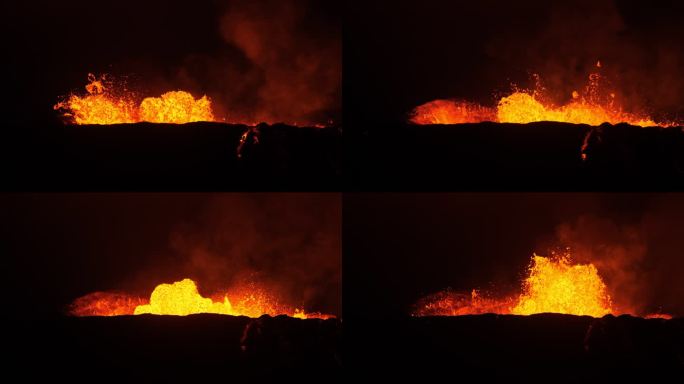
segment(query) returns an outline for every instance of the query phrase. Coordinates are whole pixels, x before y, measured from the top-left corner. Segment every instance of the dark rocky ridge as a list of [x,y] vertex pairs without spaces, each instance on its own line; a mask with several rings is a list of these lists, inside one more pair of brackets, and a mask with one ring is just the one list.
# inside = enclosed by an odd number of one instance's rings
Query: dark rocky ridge
[[352,336],[356,340],[372,340],[372,346],[358,356],[351,356],[347,361],[358,370],[371,367],[378,372],[390,372],[398,377],[414,377],[427,381],[445,378],[456,381],[466,378],[515,380],[543,380],[550,382],[579,380],[593,382],[602,379],[614,379],[635,374],[648,374],[652,379],[684,370],[684,318],[668,320],[639,318],[628,316],[608,316],[597,319],[585,316],[546,314],[526,316],[485,314],[450,317],[415,317],[383,321],[365,321],[363,336]]
[[[2,128],[9,134],[3,153],[9,181],[6,188],[17,190],[135,190],[209,190],[298,189],[306,187],[312,190],[335,189],[340,171],[339,154],[341,147],[341,132],[339,127],[298,127],[282,124],[250,126],[219,123],[160,124],[144,123],[112,125],[64,125],[58,121],[40,128],[21,126],[6,126]],[[240,146],[244,133],[248,133],[246,143]]]
[[21,331],[8,335],[15,343],[10,366],[27,379],[43,377],[81,382],[92,382],[118,380],[137,382],[144,380],[176,382],[180,381],[197,382],[204,379],[215,379],[228,382],[236,380],[265,381],[283,378],[293,380],[304,378],[328,378],[333,381],[341,375],[340,341],[341,337],[341,322],[336,319],[297,319],[284,316],[263,316],[257,319],[220,315],[201,314],[182,317],[149,315],[108,317],[71,317],[26,321],[21,327]]
[[[370,127],[354,127],[354,132],[367,131],[356,138],[355,147],[346,151],[345,170],[353,187],[367,186],[377,190],[384,189],[388,186],[411,190],[437,190],[451,187],[460,190],[566,190],[658,190],[684,187],[684,129],[680,127],[667,128],[604,124],[598,127],[554,122],[539,122],[527,124],[482,123],[451,125],[432,125],[392,124]],[[584,140],[590,132],[586,162],[581,157]]]

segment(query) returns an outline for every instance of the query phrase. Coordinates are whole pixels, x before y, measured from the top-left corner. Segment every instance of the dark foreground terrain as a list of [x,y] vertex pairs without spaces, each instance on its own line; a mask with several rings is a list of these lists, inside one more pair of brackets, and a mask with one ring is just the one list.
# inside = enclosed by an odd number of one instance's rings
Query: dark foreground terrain
[[133,190],[184,190],[221,189],[242,190],[265,189],[271,190],[308,188],[318,190],[336,189],[340,171],[339,156],[341,145],[341,134],[338,127],[295,127],[282,124],[270,125],[262,124],[255,127],[217,123],[159,124],[146,123],[111,125],[70,126],[57,121],[41,127],[4,126],[3,155],[4,182],[7,188],[15,190]]
[[11,352],[8,367],[26,379],[47,378],[80,382],[118,381],[189,382],[206,381],[271,382],[275,381],[327,382],[401,379],[460,382],[474,378],[486,381],[493,379],[562,382],[592,382],[642,378],[653,380],[680,375],[684,368],[684,319],[645,319],[626,316],[599,318],[552,314],[525,316],[501,315],[479,315],[452,317],[419,317],[390,320],[368,320],[343,336],[340,320],[302,320],[285,317],[263,317],[258,319],[206,314],[181,317],[152,315],[84,318],[64,317],[48,320],[26,321],[11,332],[6,331],[4,347]]
[[[376,190],[383,190],[389,187],[420,191],[455,187],[460,190],[505,189],[526,190],[625,190],[650,190],[680,188],[684,186],[684,131],[682,127],[666,128],[644,128],[625,124],[593,126],[550,122],[525,124],[484,123],[452,125],[425,125],[397,124],[369,127],[354,127],[353,132],[366,132],[356,137],[354,147],[346,148],[345,172],[354,188],[369,187]],[[587,139],[586,160],[582,159],[582,148]]]
[[[183,317],[150,315],[109,317],[62,317],[54,319],[25,322],[20,331],[5,335],[5,347],[11,349],[9,369],[15,371],[25,380],[46,378],[52,381],[103,382],[115,380],[125,382],[197,382],[210,379],[217,382],[283,381],[287,382],[319,380],[326,382],[337,382],[341,374],[340,342],[341,338],[341,324],[338,320],[296,319],[284,316],[272,317],[266,316],[256,319],[219,315],[202,314]],[[8,337],[17,344],[6,344]]]
[[[517,382],[525,381],[564,382],[612,382],[619,378],[662,378],[672,374],[681,374],[684,370],[684,319],[665,320],[636,318],[629,316],[608,316],[598,319],[582,316],[547,314],[524,316],[487,314],[455,317],[415,317],[392,321],[367,321],[362,332],[350,335],[354,345],[366,345],[355,353],[345,357],[345,362],[355,371],[370,369],[379,376],[385,375],[429,381],[468,382],[487,382],[493,379]],[[355,331],[359,324],[354,324]]]

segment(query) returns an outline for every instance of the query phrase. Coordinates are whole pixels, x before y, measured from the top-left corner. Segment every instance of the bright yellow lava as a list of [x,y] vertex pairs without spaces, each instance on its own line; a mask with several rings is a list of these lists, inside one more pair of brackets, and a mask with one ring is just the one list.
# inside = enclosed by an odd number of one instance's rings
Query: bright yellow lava
[[181,91],[173,91],[165,93],[158,98],[146,98],[141,102],[139,112],[140,120],[149,122],[162,123],[183,123],[201,121],[214,121],[210,100],[205,95],[196,101],[192,95],[187,92]]
[[232,315],[242,315],[234,311],[230,302],[226,296],[223,302],[215,302],[211,299],[202,297],[199,293],[195,282],[190,279],[185,279],[171,284],[159,284],[154,290],[151,295],[149,304],[141,305],[135,307],[134,314],[178,315],[182,316],[197,313],[212,313]]
[[302,309],[282,303],[270,292],[256,285],[247,283],[236,286],[228,293],[212,298],[204,297],[199,293],[197,285],[193,280],[187,278],[180,281],[168,284],[164,283],[157,285],[148,299],[123,293],[101,292],[95,292],[79,298],[72,303],[70,313],[75,316],[111,316],[148,314],[185,316],[190,314],[209,313],[257,318],[264,315],[276,316],[285,315],[301,319],[328,319],[336,316],[317,312],[306,312]]
[[599,317],[612,313],[610,296],[608,295],[606,286],[599,275],[595,266],[591,264],[584,265],[576,264],[572,265],[567,257],[551,259],[534,255],[529,275],[524,282],[523,291],[519,298],[518,302],[511,310],[511,314],[526,315],[540,313],[558,313]]
[[552,121],[579,124],[598,125],[605,123],[617,124],[623,122],[638,126],[657,126],[655,122],[647,118],[639,118],[617,110],[613,110],[603,105],[591,103],[583,99],[575,100],[568,104],[560,107],[547,106],[542,103],[532,94],[521,92],[516,92],[499,100],[497,108],[497,121],[504,123],[526,123],[544,121]]
[[190,93],[183,91],[175,91],[167,92],[158,97],[150,97],[143,99],[139,106],[135,101],[133,94],[129,92],[120,92],[115,94],[112,83],[106,80],[106,75],[98,79],[92,74],[88,74],[89,83],[85,88],[88,93],[84,96],[72,94],[63,101],[57,103],[53,109],[62,111],[63,115],[76,124],[100,124],[104,125],[142,122],[167,123],[178,124],[202,121],[215,121],[211,101],[206,95],[196,100]]
[[[568,102],[560,106],[553,105],[543,98],[547,93],[540,83],[539,76],[535,75],[537,82],[534,90],[526,91],[517,90],[508,96],[500,98],[495,107],[488,107],[469,102],[452,100],[436,100],[428,102],[415,108],[410,119],[412,123],[425,125],[434,124],[455,124],[484,122],[517,123],[522,124],[534,122],[547,121],[594,125],[626,123],[637,126],[660,126],[667,127],[681,124],[681,122],[656,122],[648,116],[624,112],[614,92],[608,89],[599,73],[591,73],[588,77],[588,84],[580,91],[573,91]],[[595,67],[600,68],[601,64],[597,62]]]
[[431,295],[419,301],[417,308],[412,313],[416,316],[452,316],[488,313],[526,315],[541,313],[554,313],[600,317],[618,312],[613,306],[605,284],[593,264],[573,264],[569,254],[565,254],[548,258],[534,254],[526,277],[522,284],[521,293],[500,298],[493,298],[486,293],[482,294],[474,289],[470,296],[448,290]]

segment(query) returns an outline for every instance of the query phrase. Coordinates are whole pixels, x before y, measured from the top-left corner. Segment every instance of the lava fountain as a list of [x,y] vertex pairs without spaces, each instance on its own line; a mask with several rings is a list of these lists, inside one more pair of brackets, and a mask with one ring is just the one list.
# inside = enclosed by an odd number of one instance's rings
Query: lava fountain
[[[603,123],[617,124],[624,123],[642,127],[653,126],[669,127],[681,124],[677,122],[657,122],[648,116],[625,112],[617,100],[615,92],[607,88],[600,73],[591,73],[588,77],[588,84],[580,91],[573,91],[569,103],[558,106],[547,101],[547,95],[538,75],[534,75],[536,85],[533,90],[519,90],[514,88],[514,92],[498,100],[495,107],[489,107],[466,101],[448,100],[434,100],[417,107],[412,112],[410,121],[417,125],[440,124],[454,124],[486,122],[515,123],[527,123],[545,121],[562,122],[597,126]],[[597,62],[596,66],[600,69],[601,63]]]
[[228,293],[218,294],[211,298],[204,297],[199,293],[196,283],[192,280],[187,278],[170,284],[165,283],[157,285],[148,299],[122,293],[102,292],[95,292],[77,299],[71,304],[69,313],[74,316],[112,316],[148,314],[185,316],[191,314],[208,313],[238,316],[245,316],[255,318],[264,315],[287,315],[292,317],[304,319],[312,318],[327,319],[335,316],[316,312],[308,313],[301,309],[280,303],[273,294],[252,284],[238,287]]
[[83,95],[72,94],[52,107],[61,112],[63,117],[69,122],[80,125],[91,124],[100,124],[105,125],[144,122],[181,124],[185,123],[203,121],[216,121],[212,108],[211,100],[206,96],[196,99],[188,92],[180,90],[167,92],[158,97],[148,97],[137,103],[135,94],[124,89],[118,89],[106,74],[98,78],[92,74],[88,74],[89,83],[85,87],[87,94]]
[[614,312],[607,289],[596,268],[593,264],[582,265],[578,264],[573,264],[567,255],[552,259],[534,255],[528,276],[523,283],[523,292],[519,297],[516,304],[511,310],[511,314],[527,315],[537,313],[558,313],[584,315],[600,317]]
[[[504,314],[527,315],[539,313],[556,313],[600,317],[610,314],[618,314],[618,310],[613,305],[606,285],[593,264],[579,264],[573,263],[569,254],[557,255],[545,257],[534,254],[527,274],[522,284],[521,293],[501,298],[492,298],[474,289],[469,295],[446,290],[426,297],[417,303],[412,314],[416,316],[452,316],[489,313]],[[644,317],[672,318],[666,314],[649,314]]]

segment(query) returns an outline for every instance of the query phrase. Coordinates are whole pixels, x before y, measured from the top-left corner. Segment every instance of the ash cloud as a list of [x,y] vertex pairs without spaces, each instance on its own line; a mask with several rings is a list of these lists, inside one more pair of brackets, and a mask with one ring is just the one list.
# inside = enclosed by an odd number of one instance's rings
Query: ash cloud
[[[247,194],[222,194],[212,198],[197,220],[183,223],[170,235],[171,247],[178,256],[166,264],[168,278],[190,277],[199,282],[201,292],[208,294],[230,290],[231,286],[244,283],[256,283],[272,289],[293,305],[303,305],[306,310],[340,314],[341,268],[341,203],[339,194],[269,194],[251,193]],[[150,276],[140,276],[141,279],[152,279],[158,282],[160,267],[156,266],[149,270]]]

